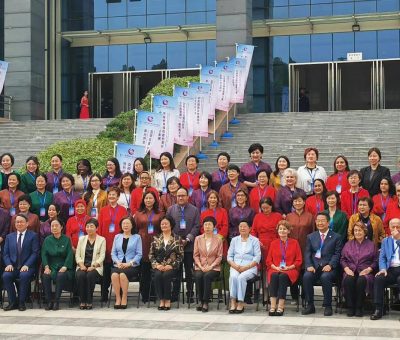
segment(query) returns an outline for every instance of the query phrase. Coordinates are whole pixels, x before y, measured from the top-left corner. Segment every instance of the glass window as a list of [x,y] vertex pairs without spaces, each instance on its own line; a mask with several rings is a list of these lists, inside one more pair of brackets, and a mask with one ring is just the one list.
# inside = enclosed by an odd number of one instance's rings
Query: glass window
[[150,43],[152,44],[147,44],[147,69],[165,69],[167,68],[166,57],[166,44],[164,43]]
[[166,0],[150,0],[148,1],[147,2],[147,14],[161,14],[165,13],[165,4]]
[[95,19],[94,20],[94,29],[97,30],[106,30],[107,28],[107,18],[97,18]]
[[186,11],[185,0],[167,0],[166,3],[166,13],[177,13],[184,12]]
[[216,0],[207,0],[207,10],[211,10],[215,11],[216,9]]
[[204,41],[191,41],[187,42],[187,66],[188,68],[197,67],[201,64],[202,65],[206,65],[206,42]]
[[168,68],[185,68],[186,66],[186,42],[170,42],[172,43],[167,43],[167,58]]
[[266,91],[265,92],[266,82],[266,71],[265,67],[254,66],[253,69],[253,93],[256,95],[264,95]]
[[371,13],[376,12],[376,2],[374,1],[361,1],[357,2],[356,0],[355,5],[355,13]]
[[363,54],[363,59],[376,59],[377,57],[377,32],[375,31],[371,31],[369,32],[356,32],[355,35],[355,52],[362,52]]
[[273,7],[272,10],[272,14],[271,18],[275,19],[279,19],[288,18],[288,7]]
[[334,61],[341,60],[346,60],[347,58],[347,53],[352,52],[354,52],[354,33],[350,32],[351,33],[333,33],[333,59]]
[[399,11],[399,1],[397,0],[377,0],[377,10],[378,12],[382,12]]
[[310,51],[310,35],[298,35],[296,36],[290,36],[290,62],[299,63],[304,62],[308,62],[311,60]]
[[176,14],[167,14],[166,17],[166,24],[167,26],[176,25],[185,25],[185,14],[183,13],[178,13]]
[[274,7],[283,6],[288,6],[288,0],[275,0],[274,3],[273,7],[274,5]]
[[354,13],[354,3],[352,2],[350,3],[334,3],[333,6],[333,15],[337,15],[352,14]]
[[332,59],[332,34],[314,34],[316,35],[311,35],[311,61],[313,62],[326,61],[331,61]]
[[144,44],[131,44],[133,45],[128,45],[128,65],[129,69],[134,70],[146,70],[146,45]]
[[107,17],[107,4],[106,0],[95,0],[94,3],[94,17]]
[[267,112],[266,107],[266,97],[264,96],[254,95],[253,100],[253,112]]
[[311,4],[331,4],[332,2],[332,0],[311,0]]
[[108,29],[122,29],[127,28],[127,17],[109,17],[108,20]]
[[271,44],[270,49],[272,52],[273,63],[289,63],[289,37],[287,36],[275,36],[277,37],[272,37],[270,40]]
[[166,19],[165,15],[148,15],[147,18],[147,23],[146,27],[153,27],[164,26],[166,25],[165,20]]
[[126,0],[120,0],[116,2],[108,2],[108,15],[109,17],[118,16],[125,16],[126,14]]
[[127,68],[127,45],[110,45],[109,48],[109,71],[119,71],[126,70]]
[[382,31],[377,31],[378,37],[378,58],[399,58],[400,54],[399,37],[399,30],[386,30]]
[[197,12],[193,13],[186,13],[186,20],[188,25],[195,24],[205,24],[206,22],[206,12]]
[[289,5],[309,5],[310,1],[311,0],[289,0]]
[[216,59],[216,40],[208,40],[207,43],[207,65],[213,65],[213,64]]
[[254,49],[254,53],[252,62],[253,66],[262,66],[266,64],[267,52],[265,52],[269,49],[267,49],[268,39],[264,38],[254,38],[253,41],[254,45],[258,47]]
[[146,17],[144,16],[129,16],[127,22],[127,27],[131,28],[136,27],[140,28],[145,27],[146,27]]
[[[145,15],[147,6],[146,0],[134,1],[129,0],[127,4],[127,15]],[[150,0],[148,1],[152,1],[154,0]]]
[[289,16],[290,18],[305,17],[309,17],[310,15],[310,6],[306,5],[302,5],[304,6],[289,6]]
[[316,5],[311,5],[311,16],[328,16],[332,15],[332,4],[314,4]]
[[107,72],[108,70],[108,46],[95,46],[94,49],[94,64],[95,72]]
[[206,16],[207,23],[216,23],[216,11],[210,11],[206,12],[206,14],[207,18]]
[[187,12],[204,11],[206,10],[206,0],[186,0],[186,4]]

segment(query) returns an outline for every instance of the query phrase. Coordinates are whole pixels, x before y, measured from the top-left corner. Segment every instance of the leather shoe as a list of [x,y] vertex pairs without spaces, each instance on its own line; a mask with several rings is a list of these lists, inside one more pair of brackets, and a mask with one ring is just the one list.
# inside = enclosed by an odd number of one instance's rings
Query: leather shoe
[[324,316],[332,316],[333,314],[332,308],[331,306],[327,306],[326,308],[325,306],[324,312]]
[[18,305],[13,304],[9,304],[2,309],[5,311],[9,311],[18,309]]
[[378,310],[375,310],[373,314],[370,317],[371,320],[377,320],[382,318],[382,311],[381,311],[377,309]]
[[53,306],[53,311],[58,311],[59,309],[59,302],[55,302]]
[[21,303],[19,306],[18,310],[21,311],[26,311],[26,307],[25,303]]
[[315,306],[313,305],[308,305],[307,307],[302,310],[302,315],[307,315],[316,313],[315,312]]
[[355,311],[352,309],[348,309],[347,311],[347,315],[348,317],[352,317],[355,316]]
[[237,309],[235,310],[235,314],[239,314],[244,313],[244,306],[243,308],[239,310],[240,309]]
[[196,307],[196,311],[202,311],[202,305]]
[[356,317],[363,317],[364,315],[363,310],[361,308],[357,308],[355,314]]
[[48,305],[45,306],[45,310],[48,311],[53,309],[53,304],[54,303],[50,302],[46,304]]

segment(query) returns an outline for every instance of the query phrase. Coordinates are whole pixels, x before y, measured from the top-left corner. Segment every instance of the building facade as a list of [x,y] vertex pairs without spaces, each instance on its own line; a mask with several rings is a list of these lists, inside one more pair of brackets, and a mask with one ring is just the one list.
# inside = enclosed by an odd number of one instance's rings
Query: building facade
[[[89,89],[94,116],[108,117],[130,108],[136,107],[149,88],[163,78],[176,75],[197,74],[199,65],[209,65],[235,53],[235,43],[256,44],[252,70],[249,77],[245,110],[256,112],[287,111],[297,107],[290,104],[296,97],[300,87],[308,88],[311,102],[315,109],[340,109],[353,108],[344,94],[351,90],[344,87],[346,76],[358,77],[365,74],[371,74],[370,78],[357,81],[366,83],[360,96],[366,97],[361,107],[381,108],[397,89],[389,77],[399,71],[395,59],[400,57],[400,41],[399,0],[123,0],[7,0],[0,3],[0,43],[0,58],[10,62],[4,93],[13,96],[13,120],[76,118],[79,112],[79,102],[84,90]],[[349,68],[345,62],[349,52],[361,52],[363,60],[393,60],[392,64],[376,61]],[[167,69],[176,69],[181,71],[162,71]],[[377,90],[368,94],[368,88]]]

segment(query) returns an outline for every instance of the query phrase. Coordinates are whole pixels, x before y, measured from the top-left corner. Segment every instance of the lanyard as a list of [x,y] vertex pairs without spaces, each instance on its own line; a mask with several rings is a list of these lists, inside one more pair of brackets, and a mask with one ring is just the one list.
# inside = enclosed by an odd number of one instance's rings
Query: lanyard
[[83,186],[83,191],[85,192],[87,191],[88,183],[88,177],[85,178],[85,180],[82,176]]
[[265,195],[268,189],[268,187],[267,185],[261,194],[260,187],[260,186],[257,187],[258,191],[259,199],[260,201],[263,197],[264,198]]
[[244,213],[244,208],[238,206],[238,207],[240,210],[240,221],[244,220],[243,219]]
[[70,195],[69,196],[65,190],[63,190],[64,193],[68,202],[69,202],[70,208],[74,207],[73,206],[72,201],[73,192],[72,190]]
[[44,195],[39,195],[41,194],[37,191],[36,191],[40,204],[41,208],[44,208],[45,206],[45,204],[47,192],[45,191]]
[[260,167],[260,165],[255,165],[257,164],[253,162],[254,167],[256,171],[256,173],[257,173]]
[[[227,172],[222,170],[218,170],[218,174],[220,179],[220,181],[222,185],[226,183],[227,181]],[[222,172],[223,176],[221,174]]]
[[196,173],[197,175],[197,170],[195,173],[191,174],[188,172],[187,171],[187,176],[189,184],[189,186],[192,190],[193,188],[193,184],[195,177]]
[[352,214],[355,214],[357,209],[358,199],[358,192],[357,192],[353,194],[352,195]]
[[112,214],[112,209],[113,209],[110,205],[109,215],[111,219],[111,224],[114,224],[115,226],[115,222],[118,211],[119,205],[118,204],[114,210],[113,216]]
[[339,174],[338,172],[338,185],[341,185],[343,174],[341,171]]
[[206,207],[206,191],[205,193],[202,189],[201,191],[201,196],[202,196],[201,200],[202,204],[201,202],[201,207],[207,208]]
[[27,172],[27,173],[30,177],[31,178],[33,183],[35,183],[36,179],[36,178],[31,172]]
[[315,171],[313,175],[313,170],[310,171],[307,167],[306,169],[311,179],[311,190],[315,189],[314,188],[314,184],[317,170],[319,169],[315,168]]
[[321,210],[321,199],[320,201],[317,197],[316,200],[316,209],[318,214]]
[[163,170],[164,185],[165,188],[167,188],[167,175],[165,171]]
[[239,187],[239,181],[236,186],[234,191],[232,189],[233,186],[230,184],[230,190],[232,194],[232,200],[235,199],[236,194],[239,189],[240,185]]
[[325,240],[325,236],[324,234],[320,234],[321,243],[320,246],[319,251],[323,251],[322,250]]
[[75,218],[79,228],[79,234],[82,233],[83,233],[83,229],[86,221],[86,217],[85,215],[82,222],[82,219],[78,219],[78,218],[76,215]]
[[14,193],[12,193],[9,189],[9,193],[11,205],[13,207],[15,202],[15,198]]
[[97,204],[98,193],[96,196],[94,193],[93,198],[92,207],[95,208],[96,208]]
[[62,173],[61,169],[58,173],[53,172],[53,177],[54,187],[58,187],[59,179],[59,178],[62,174]]
[[288,242],[286,239],[284,246],[282,241],[280,241],[280,246],[281,252],[282,262],[286,262],[286,254],[288,243]]
[[111,183],[114,178],[114,176],[107,176],[106,183],[106,188],[108,189]]
[[181,207],[180,210],[181,208],[181,220],[184,220],[185,218],[184,213],[185,207]]
[[217,210],[215,207],[213,210],[213,215],[215,219],[216,220],[217,220],[217,216],[216,218],[217,214]]
[[130,203],[131,197],[129,194],[128,197],[124,191],[123,195],[124,194],[126,202],[127,202],[127,206],[130,207]]
[[148,221],[151,226],[152,224],[152,220],[154,216],[154,212],[153,210],[148,218]]
[[390,195],[387,195],[389,196],[385,199],[385,203],[383,200],[383,196],[384,195],[380,194],[380,198],[382,206],[384,213],[386,213],[387,207],[390,199]]

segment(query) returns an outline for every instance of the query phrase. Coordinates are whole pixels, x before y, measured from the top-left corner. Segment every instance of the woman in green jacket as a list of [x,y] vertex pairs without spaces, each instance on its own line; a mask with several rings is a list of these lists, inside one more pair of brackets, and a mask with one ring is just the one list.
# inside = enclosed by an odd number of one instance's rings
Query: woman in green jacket
[[[58,219],[54,219],[51,223],[51,234],[45,240],[42,246],[41,254],[44,271],[42,277],[44,291],[47,303],[46,310],[59,310],[59,300],[63,290],[71,290],[73,281],[73,254],[70,239],[62,233],[64,226],[63,222]],[[52,282],[55,282],[55,295],[54,302],[52,299]]]
[[26,163],[26,172],[22,174],[21,173],[21,177],[20,190],[27,194],[29,194],[35,191],[36,189],[36,177],[38,176],[39,172],[39,163],[38,158],[34,156],[31,156],[27,158]]
[[335,190],[326,192],[326,200],[328,208],[324,211],[330,215],[329,229],[342,236],[342,242],[346,242],[347,238],[347,234],[348,222],[347,215],[343,211],[339,209],[340,205],[340,196]]

